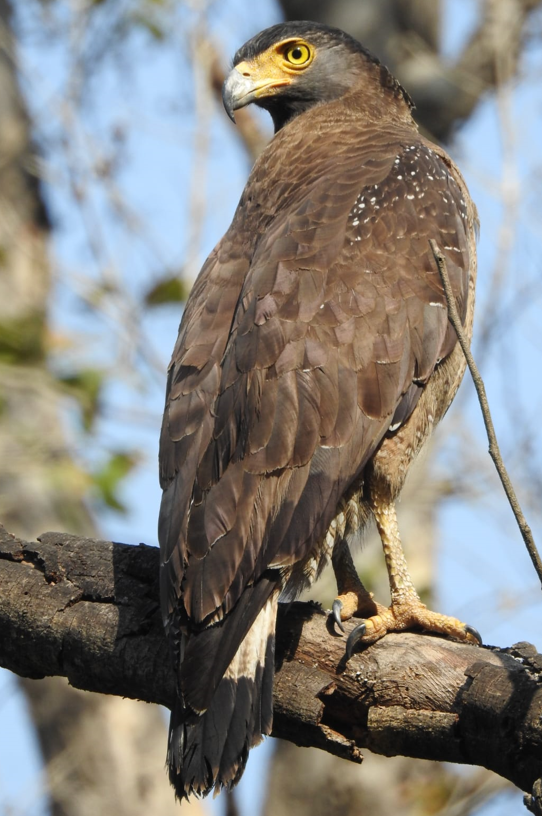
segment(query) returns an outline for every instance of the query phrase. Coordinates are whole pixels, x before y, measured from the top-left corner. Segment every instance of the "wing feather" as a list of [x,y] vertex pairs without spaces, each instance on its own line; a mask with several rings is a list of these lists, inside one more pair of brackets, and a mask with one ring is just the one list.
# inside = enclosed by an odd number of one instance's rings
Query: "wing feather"
[[[470,260],[462,194],[442,159],[420,139],[413,146],[411,132],[407,141],[386,145],[382,158],[369,160],[361,150],[309,176],[317,179],[303,188],[309,159],[300,154],[297,180],[279,181],[268,156],[254,170],[231,229],[205,265],[188,302],[171,366],[161,447],[161,476],[165,488],[160,529],[165,577],[163,585],[165,617],[180,602],[185,628],[219,619],[237,604],[246,586],[255,584],[268,567],[291,564],[303,558],[322,539],[344,492],[361,471],[392,423],[406,422],[436,364],[452,350],[456,338],[449,332],[442,288],[427,240],[435,238],[445,253],[460,313],[465,314]],[[268,174],[266,209],[255,215],[246,202],[256,200],[264,174]]]

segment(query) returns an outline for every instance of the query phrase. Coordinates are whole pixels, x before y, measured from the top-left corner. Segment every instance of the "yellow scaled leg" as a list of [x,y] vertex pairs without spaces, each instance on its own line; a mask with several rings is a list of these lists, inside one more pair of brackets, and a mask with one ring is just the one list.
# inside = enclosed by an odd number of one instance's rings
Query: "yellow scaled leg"
[[346,652],[348,659],[357,643],[371,644],[388,633],[420,628],[426,631],[443,634],[462,641],[481,644],[481,637],[475,629],[455,618],[431,611],[421,602],[410,577],[401,543],[394,503],[373,492],[372,508],[382,543],[390,582],[391,604],[388,608],[373,601],[372,596],[365,588],[356,573],[346,542],[339,542],[333,551],[332,561],[337,579],[339,595],[333,605],[333,617],[343,631],[342,621],[355,615],[365,620],[351,632],[347,642]]

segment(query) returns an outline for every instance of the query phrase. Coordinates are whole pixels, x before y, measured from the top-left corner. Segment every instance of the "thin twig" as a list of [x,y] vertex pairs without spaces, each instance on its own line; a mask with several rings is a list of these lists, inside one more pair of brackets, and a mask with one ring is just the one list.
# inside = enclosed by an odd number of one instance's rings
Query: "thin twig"
[[525,519],[515,492],[501,456],[490,411],[484,384],[471,352],[456,306],[447,270],[446,261],[435,240],[431,239],[429,241],[441,278],[447,303],[448,315],[466,359],[478,397],[489,442],[489,453],[494,463],[532,562],[542,586],[542,563],[530,528]]

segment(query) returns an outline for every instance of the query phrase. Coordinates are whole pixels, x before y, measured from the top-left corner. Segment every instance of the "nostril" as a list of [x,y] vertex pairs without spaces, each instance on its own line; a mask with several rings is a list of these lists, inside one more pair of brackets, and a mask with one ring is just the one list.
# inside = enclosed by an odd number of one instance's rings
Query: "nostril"
[[249,78],[250,76],[249,72],[243,72],[243,76]]

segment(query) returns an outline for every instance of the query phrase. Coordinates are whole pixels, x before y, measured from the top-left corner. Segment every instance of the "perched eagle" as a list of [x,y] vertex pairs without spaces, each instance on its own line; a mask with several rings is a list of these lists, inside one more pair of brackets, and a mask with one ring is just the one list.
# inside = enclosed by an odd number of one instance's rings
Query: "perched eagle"
[[[177,680],[178,699],[171,718],[168,757],[170,778],[179,798],[235,785],[243,771],[250,748],[271,732],[275,621],[279,597],[290,599],[310,583],[331,555],[337,570],[340,596],[333,606],[337,622],[356,614],[364,618],[355,638],[367,644],[389,632],[415,627],[477,642],[477,632],[459,621],[427,610],[413,588],[401,547],[394,505],[410,465],[453,400],[466,365],[447,316],[445,296],[429,241],[433,238],[444,255],[455,298],[467,335],[471,335],[474,299],[476,211],[459,171],[444,151],[419,135],[408,94],[375,57],[344,32],[309,22],[289,22],[265,30],[239,49],[222,93],[228,114],[253,102],[270,112],[276,134],[253,168],[230,227],[204,265],[187,302],[169,370],[160,449],[160,472],[163,494],[159,524],[162,608]],[[372,514],[380,531],[390,580],[391,608],[375,603],[353,574],[346,543]]]

